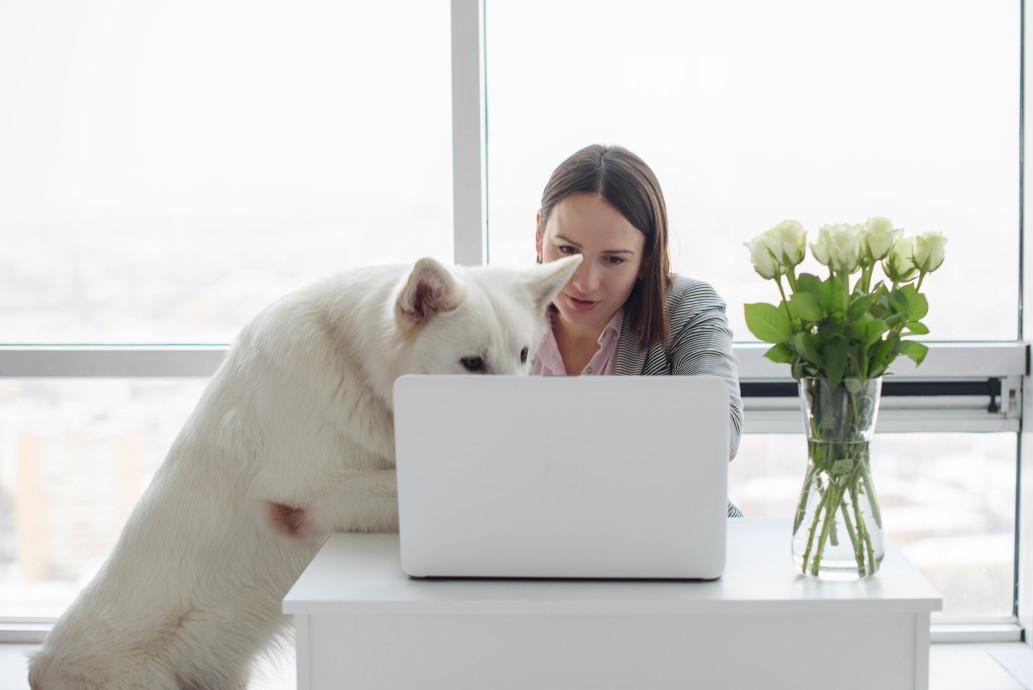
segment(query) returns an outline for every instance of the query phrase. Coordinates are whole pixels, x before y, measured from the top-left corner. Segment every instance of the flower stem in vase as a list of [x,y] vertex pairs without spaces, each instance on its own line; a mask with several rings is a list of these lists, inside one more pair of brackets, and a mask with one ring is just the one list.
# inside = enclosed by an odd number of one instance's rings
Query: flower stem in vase
[[879,505],[877,499],[875,501],[873,483],[870,474],[867,449],[866,449],[864,461],[861,465],[861,471],[865,494],[869,499],[869,504],[873,519],[877,527],[882,528],[882,520]]
[[863,562],[863,546],[861,541],[859,541],[858,535],[863,532],[863,524],[859,521],[858,530],[855,532],[849,513],[849,507],[843,502],[840,507],[845,525],[853,546],[856,560],[859,565]]
[[804,520],[809,493],[809,489],[811,485],[818,477],[818,472],[815,465],[812,464],[808,469],[804,482],[804,489],[801,494],[796,511],[794,520],[793,533],[795,534]]
[[856,555],[859,575],[864,576],[875,572],[875,557],[870,533],[867,529],[859,500],[859,491],[856,482],[851,486],[851,498],[857,523],[859,540]]
[[811,569],[813,575],[819,575],[820,567],[826,544],[829,539],[830,532],[834,526],[836,509],[841,500],[842,493],[835,484],[830,484],[822,499],[822,505],[825,514],[817,548],[815,552]]
[[802,502],[806,503],[810,497],[812,484],[816,482],[817,486],[815,490],[819,495],[820,498],[813,517],[812,522],[808,530],[808,536],[806,545],[806,549],[803,555],[802,570],[806,573],[811,553],[814,546],[815,533],[829,492],[822,490],[820,473],[815,472],[804,486],[803,492]]
[[879,381],[845,381],[834,387],[829,386],[827,380],[808,379],[800,383],[808,431],[808,462],[801,496],[796,507],[793,535],[793,556],[798,572],[827,579],[842,580],[869,576],[876,573],[884,553],[881,519],[872,483],[869,465],[871,433],[874,427]]

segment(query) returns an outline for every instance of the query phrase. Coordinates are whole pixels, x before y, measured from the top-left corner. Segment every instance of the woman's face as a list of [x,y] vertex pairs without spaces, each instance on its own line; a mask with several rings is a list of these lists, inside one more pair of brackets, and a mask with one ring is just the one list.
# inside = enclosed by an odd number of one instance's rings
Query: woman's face
[[645,236],[626,219],[615,207],[598,195],[579,193],[566,197],[554,205],[544,230],[539,227],[536,245],[544,263],[574,254],[582,254],[584,259],[568,283],[553,301],[563,321],[572,326],[590,331],[597,336],[627,299],[643,271]]

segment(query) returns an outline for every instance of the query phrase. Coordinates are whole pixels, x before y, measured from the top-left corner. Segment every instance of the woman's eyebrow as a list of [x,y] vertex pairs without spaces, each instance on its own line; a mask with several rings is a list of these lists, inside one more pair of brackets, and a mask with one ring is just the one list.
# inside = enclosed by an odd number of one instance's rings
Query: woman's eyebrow
[[[636,251],[628,249],[612,249],[608,250],[601,250],[601,254],[613,255],[620,254],[634,255]],[[561,234],[556,234],[555,238],[578,248],[582,248],[581,244]]]
[[580,248],[583,245],[561,234],[556,234],[555,237],[556,239],[561,240],[566,243]]

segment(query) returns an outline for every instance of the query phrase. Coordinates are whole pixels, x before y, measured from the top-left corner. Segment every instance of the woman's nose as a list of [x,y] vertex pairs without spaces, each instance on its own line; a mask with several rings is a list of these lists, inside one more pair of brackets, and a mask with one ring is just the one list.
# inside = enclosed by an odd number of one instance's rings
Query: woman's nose
[[598,285],[598,278],[596,272],[590,262],[585,259],[575,271],[570,281],[579,292],[586,295],[594,292]]

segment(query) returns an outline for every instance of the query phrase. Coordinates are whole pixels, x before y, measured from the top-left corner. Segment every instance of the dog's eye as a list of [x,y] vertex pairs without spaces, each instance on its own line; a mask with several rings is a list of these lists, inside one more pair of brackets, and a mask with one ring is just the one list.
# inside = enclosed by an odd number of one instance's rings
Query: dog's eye
[[528,357],[529,351],[528,347],[524,347],[521,351],[520,356],[521,363],[526,363]]
[[484,370],[484,362],[483,357],[475,356],[461,358],[460,362],[469,372],[478,372]]

